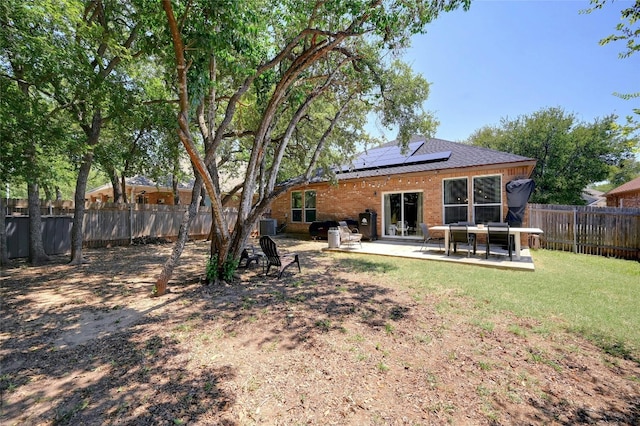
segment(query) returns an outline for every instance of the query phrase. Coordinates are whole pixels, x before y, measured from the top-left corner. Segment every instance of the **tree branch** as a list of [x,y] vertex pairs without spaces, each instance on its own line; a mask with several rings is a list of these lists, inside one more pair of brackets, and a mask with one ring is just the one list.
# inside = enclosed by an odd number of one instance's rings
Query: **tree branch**
[[212,177],[207,166],[198,153],[197,148],[193,142],[189,127],[189,121],[188,117],[189,105],[187,89],[187,76],[184,52],[184,46],[181,35],[179,31],[170,0],[162,0],[162,4],[166,15],[174,47],[175,54],[180,104],[180,112],[178,117],[179,125],[179,136],[198,173],[202,176],[207,191],[210,195],[212,205],[214,225],[221,234],[223,241],[229,240],[229,231],[223,220],[222,207],[219,196],[214,186]]

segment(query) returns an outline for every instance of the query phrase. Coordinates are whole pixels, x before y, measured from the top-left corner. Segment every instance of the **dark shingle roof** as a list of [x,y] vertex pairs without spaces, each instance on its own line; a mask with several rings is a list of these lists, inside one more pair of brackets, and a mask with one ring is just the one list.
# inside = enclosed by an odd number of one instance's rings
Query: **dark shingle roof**
[[[481,147],[434,138],[428,139],[416,137],[412,139],[412,143],[421,140],[425,142],[413,155],[437,154],[450,151],[451,155],[446,159],[438,161],[431,161],[412,164],[406,164],[390,165],[378,168],[358,169],[337,173],[338,180],[377,176],[452,169],[482,166],[530,162],[535,161],[534,159]],[[385,145],[398,144],[395,141]]]

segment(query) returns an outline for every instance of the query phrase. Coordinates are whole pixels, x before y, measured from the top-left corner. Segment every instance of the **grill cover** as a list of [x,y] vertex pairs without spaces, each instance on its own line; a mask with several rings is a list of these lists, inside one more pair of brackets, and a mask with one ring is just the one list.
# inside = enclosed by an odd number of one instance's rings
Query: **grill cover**
[[511,181],[506,185],[508,212],[505,220],[510,226],[521,227],[524,216],[526,207],[531,194],[535,188],[535,182],[531,179],[521,179]]

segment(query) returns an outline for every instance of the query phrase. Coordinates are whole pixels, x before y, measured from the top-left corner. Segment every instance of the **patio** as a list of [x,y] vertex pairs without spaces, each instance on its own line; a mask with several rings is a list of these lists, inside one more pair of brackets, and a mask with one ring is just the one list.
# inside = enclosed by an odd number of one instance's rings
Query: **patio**
[[485,260],[485,245],[478,243],[476,254],[468,257],[465,249],[459,249],[457,253],[447,256],[443,245],[433,244],[427,244],[421,252],[422,242],[401,241],[384,239],[371,242],[363,241],[361,247],[357,244],[347,245],[343,244],[338,248],[324,247],[323,251],[347,252],[399,257],[465,264],[503,269],[530,271],[534,271],[535,269],[532,257],[528,247],[523,247],[521,251],[521,259],[517,261],[514,255],[513,262],[509,260],[506,250],[501,251],[492,249],[489,258]]

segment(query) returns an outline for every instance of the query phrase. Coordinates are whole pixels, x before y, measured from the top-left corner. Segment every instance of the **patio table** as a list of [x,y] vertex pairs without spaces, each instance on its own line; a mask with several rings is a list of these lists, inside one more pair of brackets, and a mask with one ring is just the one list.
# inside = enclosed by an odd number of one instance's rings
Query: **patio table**
[[[525,233],[530,234],[542,234],[545,232],[541,229],[537,228],[509,227],[509,234],[514,236],[515,244],[515,256],[516,260],[521,260],[521,234]],[[446,231],[444,236],[445,240],[446,254],[449,255],[449,225],[439,225],[428,227],[432,231]],[[478,234],[487,234],[488,230],[487,226],[480,227],[476,226],[468,226],[468,232]]]

